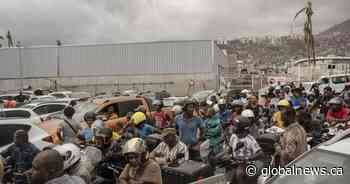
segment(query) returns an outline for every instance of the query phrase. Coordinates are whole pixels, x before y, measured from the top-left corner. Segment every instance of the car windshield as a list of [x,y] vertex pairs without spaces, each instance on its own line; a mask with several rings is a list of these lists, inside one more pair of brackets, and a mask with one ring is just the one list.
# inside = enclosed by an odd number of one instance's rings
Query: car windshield
[[76,114],[75,112],[74,118],[75,120],[80,121],[82,120],[86,112],[95,111],[96,111],[97,107],[97,105],[93,103],[82,103],[78,105],[76,109]]
[[30,109],[32,109],[36,107],[35,105],[27,104],[28,105],[21,106],[21,108]]
[[314,150],[299,160],[295,162],[295,166],[303,168],[311,168],[320,167],[327,168],[329,172],[334,167],[342,167],[342,176],[336,175],[320,175],[315,174],[305,175],[306,174],[298,175],[288,175],[280,176],[273,180],[270,184],[296,184],[294,183],[303,184],[345,184],[349,183],[350,172],[350,155],[345,155],[334,152],[327,151],[321,150]]

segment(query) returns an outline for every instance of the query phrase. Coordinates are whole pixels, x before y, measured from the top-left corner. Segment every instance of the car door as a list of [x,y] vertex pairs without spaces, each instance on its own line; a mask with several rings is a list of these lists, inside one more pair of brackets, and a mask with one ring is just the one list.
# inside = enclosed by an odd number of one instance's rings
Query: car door
[[134,112],[134,111],[138,106],[143,105],[143,104],[142,100],[131,100],[129,101],[119,102],[118,105],[118,117],[124,117],[126,116],[128,112]]
[[31,118],[31,116],[30,112],[23,110],[11,110],[7,111],[4,111],[3,114],[5,118],[22,118],[27,119]]
[[40,106],[39,106],[33,109],[33,111],[41,117],[41,118],[47,114],[48,114],[48,105],[42,105]]
[[58,115],[63,114],[63,111],[66,106],[67,105],[61,104],[49,104],[48,107],[48,113],[46,114],[46,118],[51,116],[55,116]]

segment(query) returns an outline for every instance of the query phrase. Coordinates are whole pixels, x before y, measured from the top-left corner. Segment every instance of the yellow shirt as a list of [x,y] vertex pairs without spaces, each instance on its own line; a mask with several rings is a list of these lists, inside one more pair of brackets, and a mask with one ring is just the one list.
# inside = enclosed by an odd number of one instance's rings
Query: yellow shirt
[[282,113],[283,112],[279,111],[275,113],[274,112],[273,118],[272,116],[273,121],[277,127],[285,129],[283,128],[285,128],[284,123],[282,119]]

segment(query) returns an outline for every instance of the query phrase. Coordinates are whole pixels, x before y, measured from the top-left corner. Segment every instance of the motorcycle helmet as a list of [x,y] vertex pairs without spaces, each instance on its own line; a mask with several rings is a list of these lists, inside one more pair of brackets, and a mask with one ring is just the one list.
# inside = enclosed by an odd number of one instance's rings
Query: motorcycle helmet
[[85,113],[84,117],[84,121],[87,122],[89,120],[95,121],[97,116],[95,112],[91,111],[86,113]]
[[143,139],[137,138],[133,138],[129,140],[128,140],[123,147],[122,151],[123,155],[125,155],[131,153],[141,154],[146,152],[147,151],[147,147],[145,141]]
[[244,105],[244,103],[240,100],[235,100],[230,104],[234,107],[237,106],[239,106],[243,107]]
[[144,113],[140,112],[137,112],[133,114],[131,118],[131,121],[135,124],[133,125],[138,125],[146,120],[146,115]]
[[215,112],[216,113],[220,111],[219,105],[217,104],[216,103],[213,107],[213,108]]
[[172,109],[172,110],[175,114],[176,115],[183,113],[182,112],[182,107],[179,105],[175,105]]
[[225,105],[226,104],[225,99],[220,99],[218,102],[219,105]]
[[289,107],[290,105],[289,101],[287,100],[280,100],[277,105],[277,106],[282,107]]
[[251,120],[250,122],[249,118],[241,116],[240,117],[236,119],[236,128],[237,132],[249,131],[250,126],[251,124]]
[[163,103],[159,100],[155,100],[152,104],[154,106],[161,106],[162,104]]
[[337,105],[341,105],[343,102],[341,98],[337,97],[333,98],[327,103],[330,105],[334,105],[332,104]]
[[53,149],[59,152],[62,157],[63,157],[64,163],[64,170],[66,170],[73,166],[75,164],[80,161],[81,155],[80,148],[77,146],[71,143],[69,143],[67,144],[59,145],[54,147]]
[[249,118],[254,118],[255,116],[253,111],[249,109],[245,109],[247,110],[242,111],[241,116]]

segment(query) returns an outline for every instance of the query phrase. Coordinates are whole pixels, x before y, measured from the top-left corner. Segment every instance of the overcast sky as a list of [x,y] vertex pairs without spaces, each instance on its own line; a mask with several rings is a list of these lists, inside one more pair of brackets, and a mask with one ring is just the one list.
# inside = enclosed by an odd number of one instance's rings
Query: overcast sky
[[[55,44],[55,40],[60,39],[65,44],[74,44],[124,42],[171,40],[223,39],[230,39],[245,36],[274,34],[285,35],[290,33],[292,19],[296,12],[305,5],[305,0],[0,0],[0,34],[4,35],[9,28],[17,39],[25,45]],[[316,31],[320,31],[350,18],[350,0],[313,0],[314,16],[314,26]],[[301,16],[297,21],[297,30],[301,31],[301,26],[304,20]]]

